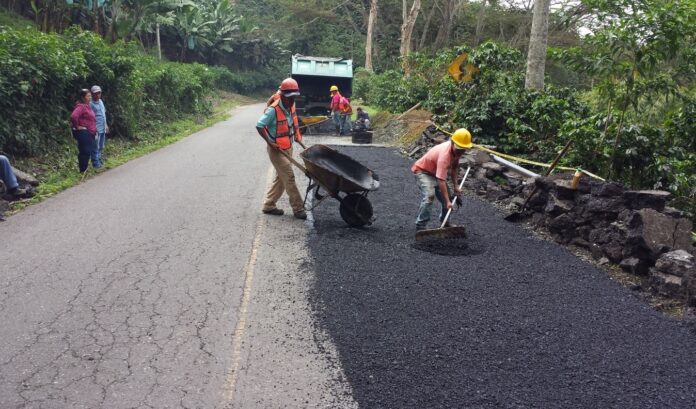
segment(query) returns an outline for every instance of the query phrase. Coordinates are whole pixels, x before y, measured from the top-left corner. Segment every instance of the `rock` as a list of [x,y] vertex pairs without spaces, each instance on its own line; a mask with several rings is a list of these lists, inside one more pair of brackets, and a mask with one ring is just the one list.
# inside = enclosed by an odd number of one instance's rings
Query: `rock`
[[568,237],[572,231],[575,227],[575,223],[569,215],[563,214],[550,220],[547,224],[550,232],[562,235]]
[[696,307],[696,274],[690,274],[683,278],[683,282],[682,282],[684,289],[685,297],[687,306],[692,307]]
[[611,262],[615,263],[619,263],[623,258],[623,250],[622,246],[618,244],[613,243],[602,247],[603,252]]
[[489,154],[479,149],[471,149],[466,151],[466,154],[462,155],[462,159],[464,159],[468,162],[470,162],[477,166],[481,165],[485,163],[492,162],[492,160]]
[[682,278],[677,276],[661,273],[654,268],[650,270],[650,280],[649,278],[650,287],[656,292],[662,295],[670,297],[683,297],[685,294],[685,290]]
[[664,249],[664,245],[676,250],[681,249],[689,252],[693,251],[691,236],[692,224],[690,220],[686,219],[677,219],[664,215],[653,209],[646,208],[634,212],[629,218],[627,244],[642,246],[650,250],[655,256],[660,254]]
[[537,190],[537,192],[528,200],[527,207],[536,211],[542,211],[545,206],[547,202],[548,194],[545,192]]
[[622,236],[621,232],[614,226],[603,228],[599,228],[591,230],[588,237],[588,241],[599,245],[603,245],[611,243],[618,243],[623,242],[624,238]]
[[619,265],[622,269],[635,275],[645,275],[648,273],[649,265],[644,261],[634,257],[630,257],[622,260]]
[[510,201],[511,204],[515,205],[516,208],[521,208],[525,201],[525,199],[519,196],[514,196]]
[[489,162],[482,164],[481,167],[486,170],[486,177],[490,179],[492,179],[498,176],[501,176],[504,170],[503,166],[497,163],[493,162]]
[[532,224],[536,227],[545,227],[546,225],[546,218],[543,213],[534,213],[532,216]]
[[601,257],[600,259],[599,257],[598,264],[601,265],[605,265],[610,263],[610,260],[606,257]]
[[696,275],[696,258],[688,252],[680,249],[662,254],[656,262],[655,267],[658,271],[667,274],[683,277],[690,275]]
[[534,182],[538,189],[544,191],[549,191],[553,189],[554,185],[554,181],[552,178],[548,177],[539,177],[534,179]]
[[568,213],[572,208],[572,203],[563,200],[559,200],[553,193],[550,193],[545,207],[544,212],[551,215],[555,217],[561,214]]
[[[578,235],[578,237],[589,242],[590,241],[589,237],[590,233],[593,229],[591,226],[585,225],[584,226],[580,226],[576,228],[576,231]],[[576,222],[577,224],[577,219]]]
[[502,175],[506,178],[510,186],[516,187],[521,185],[524,183],[525,177],[514,172],[510,171],[505,171]]
[[608,213],[612,215],[616,215],[624,209],[624,204],[622,198],[618,197],[590,197],[585,207],[586,210],[592,213]]
[[666,206],[661,212],[666,215],[675,218],[682,218],[686,217],[684,212],[672,207]]
[[621,196],[625,188],[620,184],[616,182],[595,182],[591,184],[591,195],[599,197],[610,197]]
[[642,190],[638,191],[625,191],[622,195],[627,206],[633,209],[651,208],[659,211],[663,210],[667,201],[670,197],[671,193],[665,191],[653,190]]
[[474,177],[477,179],[486,179],[487,171],[486,169],[482,168],[477,168],[475,172],[474,173]]
[[556,194],[558,198],[565,200],[573,200],[576,194],[576,190],[571,188],[571,181],[565,180],[555,180],[553,190]]
[[579,237],[574,237],[570,242],[570,244],[589,250],[591,250],[593,246],[593,244]]
[[28,184],[35,187],[39,185],[39,181],[33,176],[25,172],[19,170],[13,167],[13,171],[20,184],[20,185],[24,185]]
[[470,180],[466,180],[468,181],[466,182],[471,184],[471,189],[480,195],[484,195],[488,184],[487,179],[483,178],[484,179],[475,178]]

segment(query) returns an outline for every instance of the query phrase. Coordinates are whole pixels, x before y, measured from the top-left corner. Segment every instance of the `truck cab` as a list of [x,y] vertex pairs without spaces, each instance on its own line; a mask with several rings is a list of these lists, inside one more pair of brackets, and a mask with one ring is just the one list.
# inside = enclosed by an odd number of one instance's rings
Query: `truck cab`
[[299,84],[301,95],[296,100],[296,108],[299,116],[312,116],[327,115],[331,97],[329,89],[332,85],[336,85],[343,96],[350,98],[352,93],[353,65],[350,59],[305,56],[297,54],[292,56],[292,68],[291,75]]

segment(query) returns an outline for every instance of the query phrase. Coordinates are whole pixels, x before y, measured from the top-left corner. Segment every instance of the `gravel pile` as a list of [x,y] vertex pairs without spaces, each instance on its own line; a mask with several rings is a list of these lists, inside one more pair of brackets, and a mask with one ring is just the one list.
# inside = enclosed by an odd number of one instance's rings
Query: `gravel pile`
[[350,229],[341,220],[335,200],[324,203],[315,210],[316,226],[309,240],[315,278],[312,299],[319,328],[334,340],[355,399],[364,408],[696,408],[696,343],[689,328],[651,309],[629,290],[611,281],[606,274],[583,262],[558,245],[536,239],[520,227],[504,221],[501,214],[479,198],[469,197],[452,221],[466,226],[468,237],[459,255],[443,256],[414,247],[414,221],[419,195],[407,160],[388,148],[337,148],[378,172],[382,184],[379,191],[369,194],[378,220],[367,229]]

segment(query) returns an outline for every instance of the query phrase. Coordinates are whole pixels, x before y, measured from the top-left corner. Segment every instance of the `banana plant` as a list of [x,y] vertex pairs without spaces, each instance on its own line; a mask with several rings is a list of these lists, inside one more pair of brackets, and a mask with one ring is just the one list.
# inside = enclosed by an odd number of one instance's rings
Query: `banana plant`
[[209,20],[213,21],[206,31],[205,35],[200,41],[205,45],[204,54],[208,63],[216,64],[219,57],[233,52],[234,48],[233,43],[239,37],[241,17],[235,14],[232,6],[229,0],[219,0],[214,7],[209,13]]
[[182,8],[176,13],[173,27],[177,33],[179,40],[179,44],[181,48],[180,57],[180,61],[186,61],[187,50],[195,50],[197,41],[201,41],[204,46],[210,43],[206,37],[212,25],[215,24],[215,20],[211,19],[202,9],[198,7]]

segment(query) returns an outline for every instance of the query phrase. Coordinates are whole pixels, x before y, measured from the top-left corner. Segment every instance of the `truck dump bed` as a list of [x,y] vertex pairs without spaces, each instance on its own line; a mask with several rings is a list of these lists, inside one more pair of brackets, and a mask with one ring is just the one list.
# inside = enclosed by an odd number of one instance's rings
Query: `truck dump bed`
[[298,111],[301,116],[326,115],[330,101],[330,95],[329,88],[333,85],[338,86],[342,95],[348,97],[352,96],[352,81],[353,73],[352,60],[337,58],[304,56],[297,54],[292,57],[292,76],[299,84],[301,95],[296,102]]

